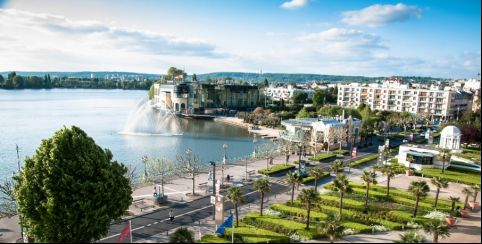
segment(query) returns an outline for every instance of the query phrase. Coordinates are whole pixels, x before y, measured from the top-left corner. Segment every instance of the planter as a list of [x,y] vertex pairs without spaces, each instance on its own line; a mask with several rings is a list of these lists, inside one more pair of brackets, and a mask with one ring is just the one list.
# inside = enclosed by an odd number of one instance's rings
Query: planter
[[478,202],[472,201],[470,202],[469,203],[469,204],[472,210],[479,208],[478,207]]
[[469,210],[465,209],[465,210],[463,209],[461,210],[460,211],[461,217],[466,218],[470,217]]
[[447,216],[446,221],[449,227],[455,226],[456,220],[456,218],[454,217],[450,217],[452,216],[448,217]]
[[414,171],[410,169],[408,169],[404,172],[406,172],[406,176],[413,176],[414,175]]

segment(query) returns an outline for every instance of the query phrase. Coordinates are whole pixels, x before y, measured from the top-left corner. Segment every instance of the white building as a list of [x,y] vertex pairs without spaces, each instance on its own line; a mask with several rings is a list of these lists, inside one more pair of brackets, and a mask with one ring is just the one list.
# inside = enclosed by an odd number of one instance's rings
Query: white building
[[306,93],[308,98],[306,99],[311,100],[313,96],[313,90],[311,89],[300,89],[292,85],[280,86],[270,85],[269,87],[265,88],[264,93],[268,98],[274,101],[280,101],[282,98],[285,102],[286,101],[290,100],[293,96],[294,94],[299,93]]
[[360,133],[362,124],[361,120],[351,117],[344,119],[342,117],[336,118],[316,118],[294,119],[285,120],[280,123],[287,129],[281,133],[281,137],[285,140],[293,142],[309,141],[311,146],[315,148],[315,150],[323,147],[330,150],[338,148],[341,146],[346,146],[350,144],[354,145],[360,142]]
[[356,107],[361,104],[365,104],[369,105],[371,109],[401,112],[409,112],[413,114],[422,113],[443,119],[451,118],[455,118],[466,110],[470,110],[472,103],[472,94],[445,86],[444,90],[441,85],[402,84],[400,79],[387,79],[383,83],[359,84],[361,83],[341,84],[338,85],[338,96],[337,105],[344,107]]
[[446,126],[442,131],[440,136],[440,140],[439,147],[442,148],[447,149],[456,150],[460,149],[461,138],[462,134],[460,130],[457,127],[453,126]]
[[[432,146],[418,145],[406,144],[400,146],[399,149],[398,159],[398,163],[405,165],[407,167],[413,168],[419,171],[424,167],[431,168],[442,168],[444,163],[437,159],[441,151],[437,148]],[[409,155],[414,158],[414,162],[410,163],[407,159]],[[449,162],[445,163],[445,169],[451,164]]]

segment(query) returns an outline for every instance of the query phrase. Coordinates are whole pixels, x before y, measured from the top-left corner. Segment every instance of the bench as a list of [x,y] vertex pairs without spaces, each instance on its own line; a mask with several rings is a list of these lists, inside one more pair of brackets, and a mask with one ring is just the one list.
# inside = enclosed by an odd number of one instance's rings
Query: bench
[[203,188],[208,186],[208,182],[206,182],[198,184],[199,188]]
[[133,203],[135,207],[138,207],[138,205],[146,203],[145,202],[143,198],[135,200],[134,199]]
[[150,205],[148,206],[142,207],[140,208],[141,212],[146,209],[151,208],[155,208],[155,206],[154,205]]

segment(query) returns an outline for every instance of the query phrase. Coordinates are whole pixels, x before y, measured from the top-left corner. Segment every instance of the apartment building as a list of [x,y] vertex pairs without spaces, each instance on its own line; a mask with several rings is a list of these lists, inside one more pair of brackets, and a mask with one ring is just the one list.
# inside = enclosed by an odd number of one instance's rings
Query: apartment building
[[434,118],[442,119],[455,118],[460,115],[465,111],[471,109],[472,101],[472,94],[466,92],[459,89],[433,84],[429,85],[419,84],[403,84],[400,79],[394,78],[387,79],[380,83],[363,84],[359,83],[343,84],[338,84],[338,98],[337,105],[344,107],[356,107],[362,104],[368,104],[372,110],[384,110],[400,112],[409,112],[413,114],[423,113],[429,115],[433,115]]
[[299,88],[293,85],[290,85],[280,86],[271,85],[264,90],[264,94],[271,100],[276,101],[280,101],[282,98],[285,102],[286,101],[290,100],[292,98],[294,94],[299,93],[306,93],[308,98],[306,99],[311,100],[313,96],[313,90],[309,88],[303,89],[304,88]]

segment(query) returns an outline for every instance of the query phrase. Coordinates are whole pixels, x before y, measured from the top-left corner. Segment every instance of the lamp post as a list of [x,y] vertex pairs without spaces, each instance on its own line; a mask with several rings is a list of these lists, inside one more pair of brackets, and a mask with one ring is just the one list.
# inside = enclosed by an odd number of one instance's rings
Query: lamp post
[[253,158],[256,158],[256,148],[257,138],[256,134],[253,134]]
[[223,146],[222,146],[224,150],[223,162],[221,167],[222,171],[221,186],[222,188],[224,184],[223,185],[224,179],[224,170],[227,159],[226,155],[226,151],[228,147],[228,145],[227,144],[223,144]]
[[148,175],[147,171],[146,166],[148,159],[148,157],[146,156],[142,156],[142,161],[144,165],[144,173],[143,180],[146,181],[148,176]]
[[[210,163],[213,167],[213,179],[212,177],[213,181],[213,195],[215,198],[216,194],[216,174],[215,176],[216,168],[216,163],[212,161],[210,161]],[[215,204],[213,204],[213,220],[215,220]]]
[[245,179],[247,183],[248,181],[248,166],[247,168],[248,162],[248,157],[246,157],[245,160]]

